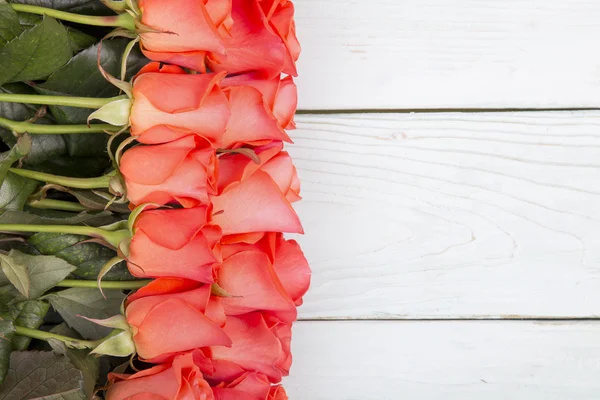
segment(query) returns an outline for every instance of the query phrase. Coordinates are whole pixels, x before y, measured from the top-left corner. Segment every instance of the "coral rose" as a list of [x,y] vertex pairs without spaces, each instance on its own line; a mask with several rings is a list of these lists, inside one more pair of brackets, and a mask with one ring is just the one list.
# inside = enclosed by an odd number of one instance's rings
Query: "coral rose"
[[133,338],[138,355],[143,359],[149,362],[156,363],[167,361],[178,353],[209,346],[231,346],[231,339],[217,321],[222,319],[222,309],[216,304],[211,304],[211,285],[201,285],[192,281],[173,279],[158,279],[145,286],[129,298],[125,310],[127,320],[132,329]]
[[288,154],[281,151],[282,146],[281,142],[276,142],[254,149],[261,162],[256,164],[242,154],[231,154],[220,157],[218,163],[219,167],[218,190],[219,195],[211,197],[215,212],[212,222],[221,227],[224,235],[238,234],[258,232],[276,232],[303,233],[302,227],[297,215],[290,204],[299,199],[299,182],[296,171]]
[[[296,306],[302,305],[302,297],[308,289],[310,283],[311,273],[310,268],[299,246],[295,241],[285,240],[281,234],[267,233],[259,240],[252,242],[228,244],[223,244],[222,251],[224,260],[217,270],[217,284],[233,296],[219,299],[227,315],[238,315],[255,311],[261,311],[266,315],[270,315],[286,322],[292,322],[297,318]],[[250,236],[246,236],[245,240],[255,240]]]
[[231,14],[233,22],[230,27],[222,25],[218,29],[225,44],[226,58],[209,58],[208,64],[213,71],[226,71],[230,74],[252,71],[256,71],[269,78],[275,77],[282,72],[291,75],[296,75],[294,63],[298,57],[300,49],[295,38],[293,20],[293,6],[281,1],[233,0]]
[[290,343],[291,339],[291,324],[281,322],[273,318],[266,317],[257,312],[235,316],[227,316],[225,325],[223,329],[233,342],[232,347],[216,346],[211,346],[213,364],[216,371],[210,375],[210,380],[230,382],[240,377],[246,372],[257,372],[265,375],[273,383],[280,382],[283,376],[288,374],[291,363]]
[[293,129],[295,125],[293,119],[297,104],[297,90],[292,77],[267,79],[261,78],[257,73],[249,73],[226,78],[221,85],[229,99],[231,107],[231,116],[221,143],[222,148],[234,148],[246,144],[257,146],[266,144],[272,141],[292,141],[283,129]]
[[221,236],[219,228],[207,224],[209,209],[205,206],[185,209],[144,210],[135,221],[133,227],[133,236],[129,246],[129,254],[127,258],[129,270],[135,277],[176,277],[210,283],[214,281],[213,272],[213,267],[218,260],[218,242]]
[[[225,74],[187,74],[180,68],[173,66],[166,66],[160,67],[158,63],[150,63],[142,69],[133,81],[133,102],[130,114],[131,133],[140,143],[151,144],[166,143],[190,135],[200,135],[212,143],[220,142],[230,117],[230,106],[227,98],[219,85]],[[161,2],[166,8],[178,1]]]
[[227,25],[231,23],[231,0],[171,0],[167,1],[159,0],[138,0],[138,5],[141,11],[141,22],[147,29],[141,33],[141,47],[144,54],[152,60],[175,64],[197,70],[204,71],[205,59],[207,55],[214,59],[218,59],[224,56],[225,46],[219,28],[226,32]]
[[265,375],[254,372],[249,372],[244,374],[237,379],[230,383],[222,383],[212,388],[216,400],[287,400],[288,398],[282,386],[277,385],[273,387]]
[[187,136],[175,141],[159,145],[138,146],[124,152],[120,164],[120,170],[125,180],[127,191],[127,197],[132,205],[138,205],[144,203],[153,203],[161,205],[177,203],[187,208],[209,204],[209,194],[215,194],[215,182],[216,156],[213,148],[201,138],[193,136]]
[[200,351],[196,351],[175,357],[171,365],[165,364],[156,366],[131,375],[109,373],[110,385],[106,393],[106,400],[214,400],[213,391],[203,377],[200,365],[205,364],[204,356]]

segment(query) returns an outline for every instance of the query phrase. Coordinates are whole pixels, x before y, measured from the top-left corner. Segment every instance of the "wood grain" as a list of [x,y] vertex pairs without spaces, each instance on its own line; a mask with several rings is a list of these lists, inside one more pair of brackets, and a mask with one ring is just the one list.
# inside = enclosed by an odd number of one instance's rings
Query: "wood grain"
[[596,51],[600,34],[600,2],[593,0],[525,0],[521,1],[491,0],[353,0],[296,0],[297,30],[304,49],[299,64],[300,109],[341,109],[548,108],[600,107],[600,52]]
[[545,323],[517,321],[462,321],[430,322],[402,321],[323,321],[317,322],[300,322],[295,326],[292,344],[295,359],[290,376],[284,382],[291,400],[362,400],[367,399],[390,400],[404,399],[417,400],[507,400],[597,400],[600,392],[600,348],[597,344],[600,331],[600,322]]
[[297,117],[299,129],[291,133],[296,144],[287,147],[299,168],[304,200],[297,207],[307,234],[299,239],[314,270],[313,284],[300,311],[301,318],[357,318],[362,319],[596,317],[600,312],[600,112],[534,112],[526,113],[483,113],[304,115]]

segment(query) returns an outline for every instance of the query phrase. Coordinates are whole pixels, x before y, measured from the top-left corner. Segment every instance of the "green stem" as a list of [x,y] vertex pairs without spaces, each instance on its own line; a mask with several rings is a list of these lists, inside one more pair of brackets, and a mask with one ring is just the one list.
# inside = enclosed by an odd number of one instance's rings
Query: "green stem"
[[93,349],[101,343],[101,340],[97,341],[84,340],[78,339],[73,338],[44,331],[23,327],[19,326],[15,326],[15,333],[22,336],[26,336],[31,338],[43,340],[53,339],[58,340],[66,344],[67,346],[75,348],[86,348]]
[[81,204],[69,201],[58,200],[52,199],[41,199],[39,200],[31,200],[28,202],[28,206],[33,208],[42,209],[47,209],[78,212],[85,211],[88,209]]
[[[121,290],[138,289],[145,286],[151,282],[151,280],[138,280],[134,281],[102,281],[100,285],[102,289],[117,289]],[[82,288],[98,288],[98,282],[89,280],[64,280],[60,282],[55,286],[61,287]]]
[[24,232],[39,233],[37,232],[53,233],[70,234],[88,236],[100,238],[102,239],[116,248],[118,247],[122,240],[123,240],[132,236],[128,229],[123,229],[112,231],[110,231],[100,228],[85,226],[59,225],[46,225],[24,224],[0,224],[0,232]]
[[136,30],[134,18],[128,13],[112,16],[95,16],[83,15],[36,6],[23,4],[10,4],[15,11],[43,15],[47,15],[54,18],[81,24],[96,26],[117,27],[121,27],[132,31]]
[[0,93],[0,102],[23,103],[27,104],[50,105],[75,107],[84,108],[97,109],[113,101],[128,98],[125,96],[118,96],[110,98],[75,97],[67,96],[37,95],[5,93]]
[[114,175],[114,173],[110,173],[99,177],[91,178],[76,178],[72,177],[55,175],[32,170],[16,168],[10,168],[9,171],[19,176],[44,182],[73,188],[84,189],[89,189],[108,188],[111,179]]
[[35,134],[67,134],[90,133],[96,133],[115,132],[123,128],[107,124],[93,124],[89,126],[84,124],[74,125],[50,125],[36,124],[25,121],[15,121],[0,117],[0,126],[4,127],[12,131],[20,134],[24,133]]

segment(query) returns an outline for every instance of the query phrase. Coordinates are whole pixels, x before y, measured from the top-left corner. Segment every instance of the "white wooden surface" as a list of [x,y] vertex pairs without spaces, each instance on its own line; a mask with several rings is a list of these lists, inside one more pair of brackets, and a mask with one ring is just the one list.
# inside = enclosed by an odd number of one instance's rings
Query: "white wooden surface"
[[294,362],[290,376],[284,381],[291,400],[330,400],[334,399],[355,400],[543,400],[597,400],[600,396],[600,345],[600,322],[557,323],[522,321],[441,322],[389,321],[369,322],[365,321],[321,322],[299,322],[295,328],[293,344]]
[[297,130],[291,133],[295,143],[288,148],[296,163],[303,185],[303,200],[297,207],[307,235],[298,238],[314,270],[312,287],[300,312],[304,318],[414,318],[593,317],[600,314],[600,112],[573,112],[299,115]]
[[595,0],[296,0],[298,34],[304,49],[299,64],[300,108],[312,110],[332,109],[417,108],[509,108],[600,107],[600,53],[597,49],[600,35],[600,2]]
[[[297,207],[307,232],[299,239],[314,270],[313,286],[302,305],[293,338],[294,366],[286,384],[291,400],[595,400],[600,399],[600,238],[600,111],[548,111],[552,108],[600,108],[600,1],[594,0],[296,0],[298,33],[304,49],[299,65],[300,108],[310,113],[298,116],[298,129],[290,133],[296,144],[287,147],[299,167],[304,199]],[[491,109],[511,109],[522,112],[495,112]],[[480,109],[487,112],[447,112]],[[405,113],[423,109],[436,112]],[[325,110],[343,110],[329,115]]]

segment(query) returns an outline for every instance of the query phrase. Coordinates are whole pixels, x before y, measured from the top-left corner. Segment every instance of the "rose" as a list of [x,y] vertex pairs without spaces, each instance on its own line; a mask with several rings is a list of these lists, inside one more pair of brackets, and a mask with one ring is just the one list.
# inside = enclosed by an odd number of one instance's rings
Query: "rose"
[[265,375],[254,372],[249,372],[244,374],[237,379],[230,383],[222,383],[212,388],[216,400],[287,400],[288,398],[285,391],[281,385],[272,386]]
[[218,262],[218,242],[221,237],[219,227],[207,225],[208,214],[210,210],[206,207],[195,207],[187,209],[146,210],[140,213],[133,225],[133,235],[129,247],[129,253],[127,259],[129,269],[135,277],[176,277],[210,283],[214,281],[213,272],[213,266]]
[[288,76],[281,80],[279,76],[272,79],[265,79],[254,73],[229,77],[222,81],[221,86],[228,97],[231,107],[231,116],[220,146],[224,148],[235,148],[247,143],[254,146],[267,144],[272,141],[291,141],[284,129],[293,129],[295,125],[293,119],[297,104],[297,90],[292,78]]
[[222,310],[217,303],[211,303],[211,286],[183,279],[156,279],[129,297],[125,310],[126,319],[132,330],[133,339],[139,356],[146,361],[153,363],[166,362],[178,353],[209,346],[231,346],[231,340],[225,330],[220,327],[224,320]]
[[291,324],[282,322],[276,319],[257,312],[235,316],[227,316],[225,325],[223,329],[232,341],[232,347],[216,346],[209,347],[212,352],[211,358],[216,371],[209,376],[211,380],[229,382],[233,381],[249,371],[264,374],[271,382],[276,383],[281,381],[282,377],[288,375],[291,362],[290,344],[291,340]]
[[202,139],[196,136],[187,136],[169,143],[158,145],[138,146],[125,151],[120,161],[120,171],[124,178],[127,190],[127,197],[132,205],[138,205],[144,203],[153,203],[161,205],[172,203],[178,203],[187,208],[193,207],[209,203],[208,195],[215,193],[215,182],[216,156],[213,148]]
[[297,215],[291,206],[291,202],[298,200],[299,184],[296,171],[288,154],[280,151],[282,147],[281,142],[276,142],[254,149],[261,162],[256,164],[242,154],[230,154],[220,157],[218,163],[220,172],[217,184],[218,196],[210,196],[214,209],[213,223],[220,226],[224,235],[241,234],[260,232],[278,232],[303,233],[302,227]]
[[[300,49],[295,38],[293,20],[293,6],[279,0],[274,1],[279,4],[273,4],[269,1],[249,0],[233,0],[231,15],[233,23],[229,26],[221,25],[218,30],[224,40],[226,56],[225,58],[209,58],[208,64],[213,71],[226,71],[231,74],[252,71],[256,71],[269,78],[275,77],[282,72],[291,75],[296,75],[294,63],[298,57]],[[273,11],[266,15],[263,7]]]
[[[143,68],[133,81],[133,102],[130,114],[131,133],[139,142],[149,144],[165,143],[190,135],[200,135],[212,143],[220,142],[230,116],[229,102],[219,85],[225,74],[187,74],[181,68],[173,66],[161,66],[157,63],[150,63]],[[166,3],[160,2],[165,8],[180,1],[170,1]]]
[[298,59],[301,51],[301,47],[296,35],[294,17],[294,6],[291,0],[259,0],[261,6],[271,26],[283,41],[286,47],[286,54],[284,66],[284,72],[291,75],[296,76],[297,74],[295,63]]
[[[255,311],[261,311],[282,321],[291,323],[297,318],[296,306],[302,304],[302,297],[308,289],[311,275],[310,268],[300,248],[296,242],[283,239],[281,234],[267,233],[259,241],[242,243],[224,244],[222,248],[224,260],[217,270],[217,284],[232,296],[219,299],[227,315],[238,315]],[[251,237],[246,238],[252,241]]]
[[204,379],[200,366],[206,363],[204,356],[199,350],[175,357],[171,365],[167,364],[158,365],[132,375],[109,373],[109,379],[110,385],[106,393],[106,400],[214,400],[213,391]]
[[205,59],[207,55],[214,59],[218,59],[224,56],[225,48],[222,35],[219,31],[220,26],[226,33],[227,25],[231,23],[231,0],[170,0],[166,2],[162,0],[139,0],[138,5],[141,11],[141,22],[148,32],[141,31],[141,47],[144,54],[150,59],[179,65],[201,71],[205,70]]

